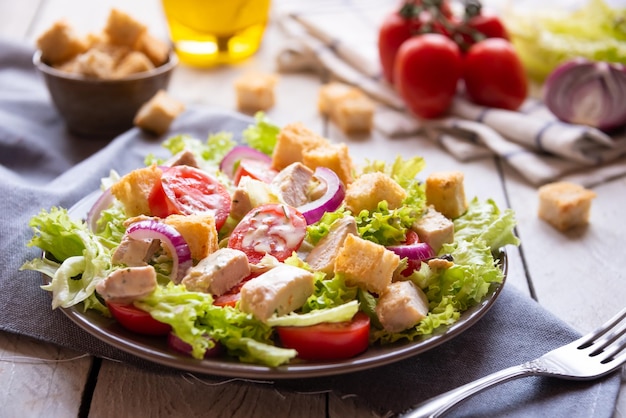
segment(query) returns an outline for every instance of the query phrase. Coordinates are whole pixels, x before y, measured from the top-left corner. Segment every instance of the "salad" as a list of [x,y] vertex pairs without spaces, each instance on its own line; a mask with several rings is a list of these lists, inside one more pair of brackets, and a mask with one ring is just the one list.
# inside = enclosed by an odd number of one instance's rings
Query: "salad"
[[462,173],[434,173],[425,179],[419,177],[425,165],[422,157],[398,158],[392,163],[374,160],[355,165],[345,145],[332,143],[298,123],[279,128],[260,112],[237,144],[229,132],[210,133],[206,141],[187,135],[172,136],[162,144],[171,157],[146,156],[145,165],[122,176],[115,172],[102,179],[102,192],[84,220],[74,219],[65,207],[45,209],[29,221],[34,235],[27,245],[43,249],[44,256],[26,262],[21,269],[39,271],[51,279],[41,288],[52,293],[52,308],[78,306],[113,318],[130,331],[166,339],[171,348],[199,359],[216,355],[273,367],[296,361],[337,360],[354,357],[374,345],[414,339],[457,321],[462,312],[483,300],[491,285],[504,281],[497,254],[505,245],[517,245],[514,214],[510,209],[501,211],[493,201],[465,200]]

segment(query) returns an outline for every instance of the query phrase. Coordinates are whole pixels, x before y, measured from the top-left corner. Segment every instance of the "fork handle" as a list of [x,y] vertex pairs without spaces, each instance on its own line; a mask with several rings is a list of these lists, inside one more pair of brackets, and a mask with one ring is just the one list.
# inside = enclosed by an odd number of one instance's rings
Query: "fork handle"
[[523,364],[504,369],[454,389],[432,398],[418,405],[406,413],[401,415],[401,418],[410,418],[439,417],[455,405],[471,396],[497,384],[522,377],[533,375],[532,369]]

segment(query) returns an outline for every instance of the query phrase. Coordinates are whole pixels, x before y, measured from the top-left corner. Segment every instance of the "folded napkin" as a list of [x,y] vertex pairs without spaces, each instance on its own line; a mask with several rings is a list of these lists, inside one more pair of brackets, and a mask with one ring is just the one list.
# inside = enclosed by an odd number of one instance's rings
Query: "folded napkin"
[[[117,349],[88,334],[72,322],[59,310],[51,310],[51,296],[40,288],[43,276],[31,271],[17,271],[24,262],[40,254],[25,245],[31,236],[28,220],[41,210],[56,206],[71,207],[81,198],[99,187],[100,181],[112,168],[122,174],[143,165],[144,156],[150,152],[159,154],[161,138],[148,137],[135,129],[109,141],[84,140],[67,134],[45,91],[44,83],[36,76],[30,65],[31,49],[0,40],[0,136],[0,265],[0,330],[27,336],[104,358],[121,361],[152,373],[163,373],[184,376],[183,372],[154,364]],[[344,396],[357,395],[381,414],[397,413],[427,398],[507,366],[530,360],[551,349],[576,338],[578,334],[516,289],[505,286],[502,294],[484,318],[459,336],[431,351],[397,363],[364,371],[323,378],[270,381],[235,380],[206,375],[197,375],[202,381],[234,385],[258,385],[272,387],[281,392],[315,393],[331,391]],[[615,374],[593,382],[566,382],[542,378],[529,378],[512,382],[479,395],[460,406],[452,416],[492,416],[611,417],[620,385],[619,375]],[[221,109],[191,108],[174,121],[171,132],[189,134],[203,139],[211,132],[225,131],[240,132],[252,122],[250,118]]]
[[383,17],[397,6],[396,1],[324,3],[306,6],[299,2],[294,8],[288,1],[279,11],[278,20],[284,32],[288,35],[277,57],[277,67],[284,72],[310,70],[327,73],[330,77],[358,87],[380,103],[375,119],[376,128],[390,137],[421,134],[438,143],[459,160],[464,161],[496,155],[503,159],[534,186],[557,180],[573,181],[589,187],[626,174],[626,134],[624,130],[611,136],[595,128],[561,122],[537,99],[529,98],[518,111],[509,111],[475,105],[459,93],[445,118],[435,120],[420,120],[410,115],[399,96],[382,76],[377,53],[377,33]]

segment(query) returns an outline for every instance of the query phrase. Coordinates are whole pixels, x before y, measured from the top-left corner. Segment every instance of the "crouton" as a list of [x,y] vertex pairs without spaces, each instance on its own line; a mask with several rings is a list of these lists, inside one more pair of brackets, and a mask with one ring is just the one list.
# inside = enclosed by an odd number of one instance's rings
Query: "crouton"
[[155,67],[161,66],[169,60],[170,47],[167,43],[153,36],[146,31],[140,37],[137,44],[135,46],[136,50],[147,56]]
[[218,233],[216,228],[215,219],[212,214],[204,213],[203,214],[181,215],[174,214],[165,218],[164,222],[173,227],[181,234],[190,248],[192,260],[201,260],[218,249]]
[[157,135],[163,135],[168,129],[173,121],[185,108],[184,104],[168,95],[164,90],[161,90],[141,107],[134,118],[134,123],[137,127]]
[[286,125],[282,128],[277,137],[277,142],[274,149],[272,157],[272,165],[275,170],[280,170],[295,162],[302,162],[303,158],[303,152],[317,147],[326,146],[330,143],[328,140],[308,129],[300,122]]
[[345,98],[338,103],[332,115],[332,120],[346,135],[359,134],[363,134],[371,132],[373,125],[375,105],[366,95],[358,97],[353,97]]
[[374,211],[382,200],[387,201],[389,209],[394,209],[399,207],[407,195],[406,191],[395,181],[386,174],[379,172],[365,173],[356,178],[347,188],[345,198],[346,206],[352,213],[357,214],[363,210]]
[[346,84],[338,82],[333,82],[322,85],[319,91],[318,98],[318,110],[324,115],[330,117],[333,113],[336,106],[339,103],[344,99],[352,97],[362,97],[362,92],[356,88]]
[[150,59],[143,53],[136,51],[132,51],[121,59],[110,78],[123,78],[138,73],[148,71],[154,69],[154,65]]
[[102,79],[110,78],[114,71],[115,61],[110,55],[95,49],[91,49],[71,60],[74,64],[73,70],[87,77]]
[[117,182],[111,186],[111,192],[115,198],[119,200],[123,205],[127,216],[151,215],[148,198],[155,183],[161,179],[162,171],[156,164],[151,166],[134,170],[124,176]]
[[108,17],[104,30],[104,32],[108,37],[111,43],[119,45],[125,45],[133,48],[138,44],[140,37],[146,32],[147,27],[119,9],[113,8]]
[[353,164],[347,144],[329,144],[302,151],[302,160],[303,164],[313,170],[318,167],[327,167],[334,171],[346,186],[352,183],[353,179]]
[[236,80],[234,84],[236,93],[237,103],[237,107],[241,112],[253,113],[267,110],[274,106],[275,100],[274,88],[278,80],[276,74],[250,73],[242,76]]
[[574,183],[564,182],[555,182],[543,186],[539,188],[539,201],[538,216],[560,231],[564,231],[579,226],[588,224],[590,215],[591,204],[596,195],[594,192]]
[[413,224],[413,228],[423,242],[427,242],[437,255],[444,243],[452,243],[454,240],[454,225],[451,220],[430,206],[426,210],[422,217]]
[[391,283],[394,271],[398,266],[400,262],[400,257],[391,251],[380,245],[370,241],[365,240],[353,234],[348,234],[345,238],[344,242],[335,259],[334,270],[336,274],[343,274],[346,284],[350,286],[358,286],[372,292],[380,294]]
[[41,57],[42,61],[52,66],[60,65],[87,50],[87,42],[76,34],[74,30],[66,20],[60,20],[55,23],[37,39],[36,43],[41,52]]
[[463,172],[453,171],[447,172],[438,172],[430,174],[427,178],[425,184],[425,188],[427,204],[433,206],[439,212],[450,219],[454,219],[462,215],[467,209],[467,203],[464,188],[464,177]]

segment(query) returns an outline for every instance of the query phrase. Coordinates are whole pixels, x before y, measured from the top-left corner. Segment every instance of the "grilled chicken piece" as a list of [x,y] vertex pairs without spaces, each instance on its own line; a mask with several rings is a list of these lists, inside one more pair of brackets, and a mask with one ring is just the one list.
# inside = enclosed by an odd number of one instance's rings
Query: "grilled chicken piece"
[[250,268],[246,254],[239,250],[227,248],[223,248],[214,252],[202,260],[195,266],[189,269],[186,275],[182,280],[182,284],[189,290],[203,292],[218,296],[222,295],[239,283],[245,278],[250,275]]
[[428,301],[426,296],[421,289],[420,289],[410,281],[398,281],[390,284],[383,292],[380,297],[376,307],[376,313],[385,330],[391,333],[400,332],[414,326],[422,320],[428,313]]
[[240,309],[244,312],[249,313],[261,321],[265,321],[275,313],[279,315],[284,315],[302,306],[314,290],[314,275],[306,270],[286,264],[282,264],[246,282],[241,289]]
[[429,244],[436,254],[438,253],[444,243],[452,243],[454,240],[454,225],[452,221],[436,210],[432,206],[427,209],[425,214],[415,223],[413,227],[417,233],[421,240]]
[[357,234],[356,220],[351,216],[345,216],[334,223],[331,227],[327,235],[319,241],[306,257],[306,262],[316,271],[321,271],[329,275],[333,274],[334,265],[336,257],[348,234]]
[[112,264],[122,264],[133,267],[140,266],[145,266],[160,246],[160,241],[156,239],[138,240],[125,235],[120,244],[115,251],[112,257]]
[[285,203],[293,207],[301,206],[309,201],[309,186],[313,176],[314,172],[310,169],[301,163],[297,162],[291,164],[279,172],[277,176],[273,179],[272,184],[275,188]]
[[148,295],[156,289],[157,285],[157,277],[156,272],[152,266],[147,265],[138,267],[129,267],[116,270],[96,285],[96,291],[107,301],[123,304],[129,304],[136,300]]

